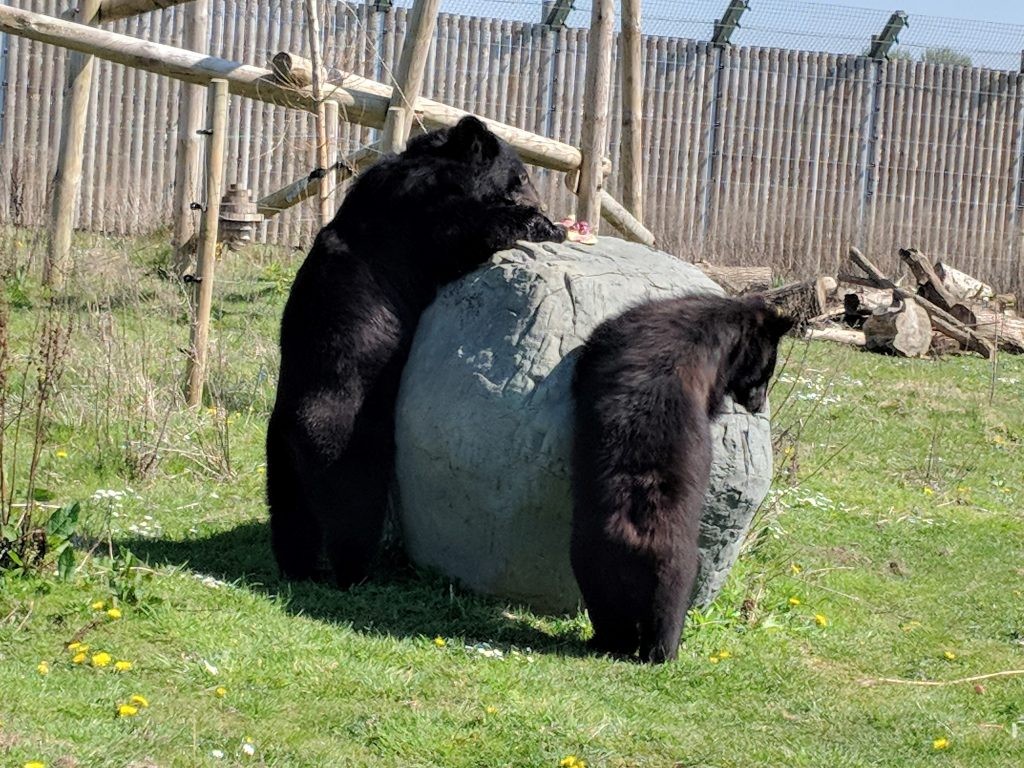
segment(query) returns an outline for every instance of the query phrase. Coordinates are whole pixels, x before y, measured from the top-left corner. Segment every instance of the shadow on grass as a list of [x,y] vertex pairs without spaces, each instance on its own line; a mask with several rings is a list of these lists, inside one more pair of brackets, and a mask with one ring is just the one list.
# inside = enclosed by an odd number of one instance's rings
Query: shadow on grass
[[285,581],[279,577],[270,547],[268,526],[262,523],[249,522],[205,538],[180,541],[153,539],[127,539],[118,543],[152,566],[166,565],[184,568],[228,582],[235,582],[252,591],[281,598],[287,611],[328,622],[348,625],[358,631],[382,635],[409,637],[464,637],[468,643],[481,641],[573,656],[586,654],[573,619],[535,616],[525,609],[510,609],[507,603],[466,593],[439,576],[415,570],[401,555],[386,554],[368,582],[343,592],[326,583]]

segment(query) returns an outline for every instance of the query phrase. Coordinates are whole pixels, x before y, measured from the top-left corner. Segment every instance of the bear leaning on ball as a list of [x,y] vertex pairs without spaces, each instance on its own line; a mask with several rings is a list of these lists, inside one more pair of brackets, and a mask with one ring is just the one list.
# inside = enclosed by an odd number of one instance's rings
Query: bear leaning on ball
[[384,157],[355,181],[334,219],[322,229],[297,275],[284,310],[280,334],[281,364],[276,398],[267,433],[267,490],[273,550],[283,576],[298,579],[315,576],[320,555],[325,549],[337,584],[343,588],[365,579],[380,542],[394,460],[394,409],[401,375],[420,315],[433,299],[439,287],[475,269],[497,251],[512,247],[518,240],[562,242],[566,231],[543,215],[535,189],[515,152],[471,115],[454,126],[413,138],[403,154]]

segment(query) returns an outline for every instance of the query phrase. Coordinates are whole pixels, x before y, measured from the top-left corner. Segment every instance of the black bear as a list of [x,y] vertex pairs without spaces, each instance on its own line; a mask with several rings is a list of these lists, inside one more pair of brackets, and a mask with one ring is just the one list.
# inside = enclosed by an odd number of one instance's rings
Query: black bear
[[267,491],[273,552],[284,577],[312,578],[325,548],[337,584],[344,588],[365,579],[381,537],[394,458],[394,409],[401,375],[419,318],[440,286],[470,272],[497,251],[512,247],[517,240],[564,241],[565,231],[542,214],[536,191],[516,153],[471,115],[454,126],[413,138],[404,153],[385,157],[357,179],[334,218],[319,233],[294,282],[284,310],[280,335],[281,362],[277,394],[267,433]]
[[657,663],[675,658],[699,565],[698,540],[703,500],[708,486],[712,455],[710,427],[727,393],[752,413],[763,409],[768,382],[774,370],[779,340],[793,325],[758,297],[740,299],[702,296],[650,301],[600,324],[587,341],[577,362],[572,386],[575,404],[571,481],[573,500],[571,563],[593,626],[593,650],[629,657],[639,650],[640,660]]

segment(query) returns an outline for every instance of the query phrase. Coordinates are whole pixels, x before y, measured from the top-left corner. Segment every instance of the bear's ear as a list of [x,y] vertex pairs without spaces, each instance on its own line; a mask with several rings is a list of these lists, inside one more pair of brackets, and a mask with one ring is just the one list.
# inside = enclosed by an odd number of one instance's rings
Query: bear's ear
[[768,330],[771,337],[777,340],[789,332],[795,326],[795,322],[794,318],[778,313],[775,309],[769,309],[765,325]]
[[500,154],[500,147],[497,137],[477,118],[471,115],[466,115],[448,133],[447,147],[454,156],[472,163],[477,164],[491,161]]

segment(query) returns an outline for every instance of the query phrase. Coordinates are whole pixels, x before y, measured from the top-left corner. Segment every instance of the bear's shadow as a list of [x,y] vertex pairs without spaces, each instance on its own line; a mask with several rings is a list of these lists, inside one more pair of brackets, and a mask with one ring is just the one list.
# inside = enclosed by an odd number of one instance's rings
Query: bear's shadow
[[383,636],[464,638],[468,644],[484,642],[500,648],[512,647],[574,656],[586,653],[578,634],[553,635],[532,624],[545,622],[500,600],[470,594],[440,576],[415,570],[399,553],[387,552],[367,582],[342,592],[328,582],[289,582],[278,575],[265,523],[248,522],[206,537],[183,540],[132,538],[117,543],[151,566],[170,566],[190,570],[198,576],[211,577],[280,600],[287,612],[330,623],[349,626],[357,632]]

